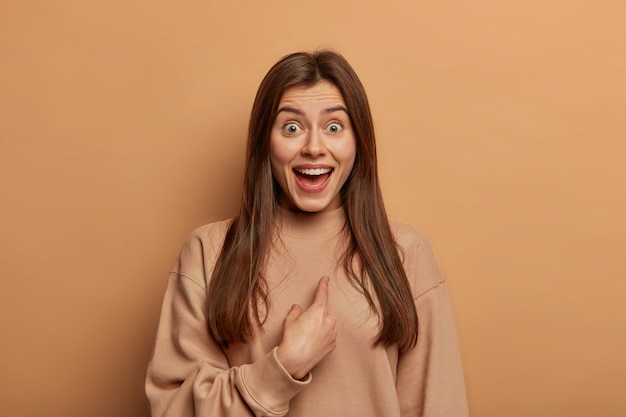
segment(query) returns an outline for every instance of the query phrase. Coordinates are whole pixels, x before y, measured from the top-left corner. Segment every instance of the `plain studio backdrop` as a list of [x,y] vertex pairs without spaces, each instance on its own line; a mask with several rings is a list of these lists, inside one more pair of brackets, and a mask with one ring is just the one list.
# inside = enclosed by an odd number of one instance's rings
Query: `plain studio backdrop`
[[359,74],[369,94],[378,136],[381,180],[389,214],[422,229],[429,236],[451,292],[465,370],[471,412],[474,417],[626,416],[626,167],[626,8],[621,1],[458,0],[454,1],[199,1],[5,1],[0,2],[0,331],[0,416],[147,417],[149,412],[142,388],[167,276],[186,235],[198,225],[234,215],[238,204],[248,117],[257,86],[270,66],[286,53],[328,46],[344,54]]

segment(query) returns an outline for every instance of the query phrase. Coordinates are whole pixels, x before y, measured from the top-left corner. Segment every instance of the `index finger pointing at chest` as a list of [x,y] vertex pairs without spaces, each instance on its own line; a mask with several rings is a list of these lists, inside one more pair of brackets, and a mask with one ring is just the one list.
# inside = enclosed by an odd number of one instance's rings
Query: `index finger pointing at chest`
[[313,304],[321,306],[326,306],[328,299],[328,289],[329,277],[325,276],[319,280],[314,299]]

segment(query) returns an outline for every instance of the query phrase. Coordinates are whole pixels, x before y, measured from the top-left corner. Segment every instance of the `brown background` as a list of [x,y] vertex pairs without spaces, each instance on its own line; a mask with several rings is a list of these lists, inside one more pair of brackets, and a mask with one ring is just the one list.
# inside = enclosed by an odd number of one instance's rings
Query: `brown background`
[[378,133],[384,194],[391,215],[421,227],[431,240],[451,288],[473,416],[626,416],[626,244],[626,28],[623,1],[397,1],[235,2],[188,0],[182,1],[1,1],[0,6],[0,246],[2,274],[0,282],[0,416],[149,416],[142,386],[167,274],[186,235],[199,224],[231,216],[237,205],[247,119],[256,88],[267,69],[282,55],[297,50],[331,46],[344,54],[358,71],[370,95]]

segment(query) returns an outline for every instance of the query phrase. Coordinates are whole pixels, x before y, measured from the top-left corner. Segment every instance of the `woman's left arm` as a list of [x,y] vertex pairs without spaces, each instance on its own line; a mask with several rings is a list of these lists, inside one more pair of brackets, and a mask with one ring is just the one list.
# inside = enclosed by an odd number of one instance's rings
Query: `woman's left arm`
[[397,392],[403,417],[465,417],[469,415],[462,367],[453,317],[445,282],[441,281],[416,298],[416,304],[419,322],[419,332],[417,344],[414,349],[400,354],[397,369]]
[[405,269],[412,286],[418,318],[418,337],[417,344],[412,350],[400,353],[398,361],[396,388],[403,417],[467,417],[469,414],[462,366],[452,308],[445,282],[442,278],[428,241],[421,233],[405,225],[398,225],[398,240],[403,248]]

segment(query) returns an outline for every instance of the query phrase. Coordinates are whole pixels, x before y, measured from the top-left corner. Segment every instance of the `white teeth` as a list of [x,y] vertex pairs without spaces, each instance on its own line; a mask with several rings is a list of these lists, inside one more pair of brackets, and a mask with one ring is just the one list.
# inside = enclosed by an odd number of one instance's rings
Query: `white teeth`
[[332,169],[330,168],[319,168],[315,169],[296,169],[296,171],[302,174],[312,176],[316,176],[326,174],[332,171]]

